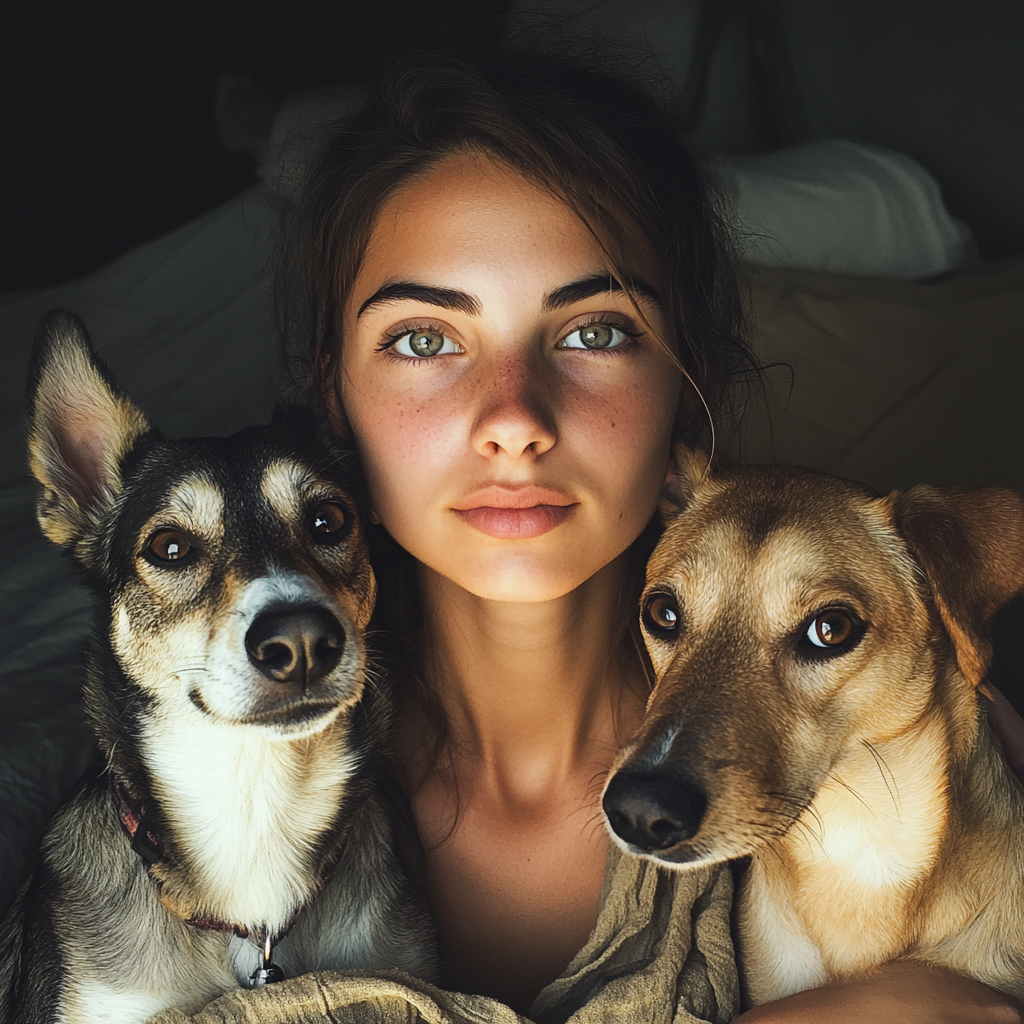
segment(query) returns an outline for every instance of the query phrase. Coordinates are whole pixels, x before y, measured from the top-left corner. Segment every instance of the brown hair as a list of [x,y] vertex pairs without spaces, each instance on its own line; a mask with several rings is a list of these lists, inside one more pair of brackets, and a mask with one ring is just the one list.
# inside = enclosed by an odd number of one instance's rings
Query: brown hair
[[[325,389],[333,387],[342,339],[342,314],[382,205],[404,184],[450,154],[469,150],[484,151],[564,201],[581,219],[607,254],[609,270],[629,293],[630,256],[642,238],[662,268],[669,318],[678,345],[673,355],[706,403],[687,402],[676,427],[679,436],[697,441],[726,401],[730,382],[756,368],[744,339],[742,307],[730,238],[721,219],[717,194],[668,115],[638,90],[588,64],[521,56],[467,62],[439,54],[408,60],[379,79],[361,112],[338,124],[307,176],[298,203],[284,216],[278,262],[277,309],[299,396],[323,414]],[[431,690],[420,679],[422,621],[412,559],[378,529],[371,552],[381,585],[375,622],[388,636],[389,655],[399,660],[399,685],[418,683],[419,700],[437,726],[438,756],[444,746],[445,722]],[[639,582],[655,530],[648,530],[634,545],[634,567]],[[622,631],[636,616],[626,604]]]

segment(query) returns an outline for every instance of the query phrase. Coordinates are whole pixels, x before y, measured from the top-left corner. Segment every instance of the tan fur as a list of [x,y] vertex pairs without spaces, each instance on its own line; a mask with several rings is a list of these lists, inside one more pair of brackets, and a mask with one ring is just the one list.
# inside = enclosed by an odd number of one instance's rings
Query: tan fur
[[178,484],[170,493],[164,507],[156,511],[140,532],[140,539],[147,537],[168,523],[181,527],[193,534],[204,539],[206,543],[218,545],[223,542],[223,495],[215,483],[199,472]]
[[270,464],[264,471],[259,487],[275,512],[284,522],[295,520],[300,500],[315,489],[316,482],[307,469],[289,461],[279,460]]
[[[666,531],[649,564],[645,595],[668,593],[677,599],[682,625],[674,637],[644,634],[658,678],[644,727],[622,754],[617,770],[675,773],[706,793],[707,808],[694,834],[668,849],[641,851],[677,868],[753,855],[741,892],[739,927],[741,961],[750,1000],[757,1004],[865,970],[889,959],[909,958],[947,965],[1018,997],[1024,994],[1024,793],[994,746],[975,695],[991,657],[983,626],[997,607],[1024,586],[1024,501],[1010,492],[921,488],[880,499],[845,481],[787,468],[752,467],[707,480],[693,470],[704,462],[684,455],[666,506]],[[849,609],[865,626],[858,643],[831,658],[800,645],[803,632],[820,612],[835,607]]]
[[[330,485],[316,476],[308,467],[284,460],[278,460],[267,467],[260,482],[260,488],[270,506],[283,523],[296,525],[301,522],[301,511],[317,501],[329,501],[337,497]],[[373,576],[361,561],[352,557],[352,547],[347,545],[339,549],[339,556],[347,559],[346,567],[352,575],[345,593],[339,596],[346,602],[346,610],[360,629],[367,625],[375,603],[376,585]],[[318,572],[315,564],[306,560],[291,567],[317,578]]]

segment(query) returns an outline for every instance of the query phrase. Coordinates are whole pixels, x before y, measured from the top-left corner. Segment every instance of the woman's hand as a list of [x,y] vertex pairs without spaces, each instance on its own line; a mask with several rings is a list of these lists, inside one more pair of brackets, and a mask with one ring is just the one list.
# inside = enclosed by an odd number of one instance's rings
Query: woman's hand
[[885,965],[867,975],[811,990],[752,1009],[737,1018],[736,1024],[1024,1024],[1024,1004],[985,985],[948,970],[912,962],[894,962]]
[[1024,720],[1000,691],[990,684],[985,684],[991,695],[991,701],[988,705],[988,719],[991,727],[1001,741],[1008,764],[1017,776],[1024,782]]

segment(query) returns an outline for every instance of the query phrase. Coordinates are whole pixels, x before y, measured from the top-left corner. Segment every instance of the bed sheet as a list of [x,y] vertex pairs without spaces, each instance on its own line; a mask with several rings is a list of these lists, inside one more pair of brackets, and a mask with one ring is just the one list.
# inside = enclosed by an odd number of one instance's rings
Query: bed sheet
[[779,461],[805,465],[866,483],[882,492],[919,483],[1003,486],[1024,492],[1024,403],[1020,398],[1020,382],[1024,377],[1024,258],[965,271],[933,285],[782,268],[746,267],[756,355],[769,366],[765,399],[755,390],[735,448],[744,461]]

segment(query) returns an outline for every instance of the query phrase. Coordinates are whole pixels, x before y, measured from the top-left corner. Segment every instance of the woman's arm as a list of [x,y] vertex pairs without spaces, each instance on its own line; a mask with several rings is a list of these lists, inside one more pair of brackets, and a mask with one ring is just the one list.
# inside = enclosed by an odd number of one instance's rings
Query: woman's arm
[[1018,777],[1024,783],[1024,720],[1000,691],[990,684],[986,684],[991,696],[991,701],[988,706],[988,719],[991,727],[1001,742],[1009,765]]
[[985,985],[946,969],[905,961],[889,963],[865,976],[811,990],[751,1010],[738,1017],[735,1024],[1024,1024],[1024,1003],[997,992]]

